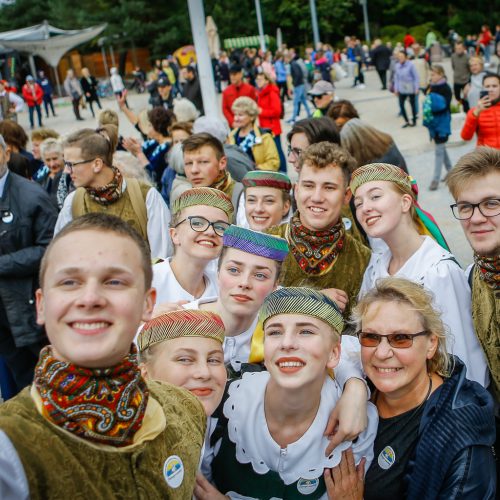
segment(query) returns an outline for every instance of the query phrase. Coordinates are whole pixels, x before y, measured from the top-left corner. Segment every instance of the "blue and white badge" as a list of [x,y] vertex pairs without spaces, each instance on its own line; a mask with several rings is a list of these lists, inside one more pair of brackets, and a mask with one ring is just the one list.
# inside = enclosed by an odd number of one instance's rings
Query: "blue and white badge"
[[349,218],[345,217],[342,217],[342,220],[346,231],[349,231],[352,227],[352,222]]
[[3,222],[7,224],[13,223],[12,222],[14,218],[12,212],[11,212],[7,210],[2,212],[2,222]]
[[172,455],[165,460],[163,468],[163,473],[166,483],[172,488],[178,488],[182,484],[184,476],[184,468],[182,460],[177,455]]
[[386,446],[380,453],[378,457],[378,464],[382,470],[386,470],[393,466],[396,459],[394,450],[390,446]]
[[312,479],[307,479],[301,478],[297,483],[297,490],[303,495],[309,495],[315,492],[317,489],[319,485],[319,480],[318,478]]

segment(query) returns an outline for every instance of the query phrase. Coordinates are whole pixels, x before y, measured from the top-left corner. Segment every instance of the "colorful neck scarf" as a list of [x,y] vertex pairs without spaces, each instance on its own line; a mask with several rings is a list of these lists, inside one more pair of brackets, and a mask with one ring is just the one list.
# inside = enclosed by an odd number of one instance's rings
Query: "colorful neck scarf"
[[290,248],[293,255],[300,267],[306,274],[311,275],[320,276],[330,271],[344,245],[344,239],[345,233],[342,221],[329,229],[320,231],[312,231],[307,228],[301,223],[298,210],[292,218],[290,222]]
[[135,433],[141,428],[148,400],[149,391],[137,365],[137,350],[134,346],[131,352],[116,366],[103,369],[88,369],[57,360],[52,355],[50,347],[46,347],[41,352],[35,371],[34,383],[40,394],[43,404],[42,416],[59,427],[83,439],[102,444],[120,447],[132,444]]
[[217,189],[227,194],[229,187],[232,183],[233,181],[231,176],[229,172],[225,169],[223,170],[222,170],[219,176],[215,181],[210,187],[216,189]]
[[109,167],[113,170],[114,176],[110,183],[104,186],[96,188],[88,187],[87,186],[86,190],[91,198],[98,203],[102,205],[108,205],[113,203],[117,201],[122,195],[122,186],[123,178],[121,173],[118,169],[114,167]]
[[474,257],[475,262],[479,269],[480,273],[480,278],[490,286],[494,290],[500,290],[500,257],[499,255],[492,257],[486,257],[475,254]]

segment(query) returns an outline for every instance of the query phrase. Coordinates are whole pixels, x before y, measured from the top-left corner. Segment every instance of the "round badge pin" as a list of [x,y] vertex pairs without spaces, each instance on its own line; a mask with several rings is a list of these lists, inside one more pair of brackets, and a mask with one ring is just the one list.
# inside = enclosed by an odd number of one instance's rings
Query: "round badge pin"
[[297,483],[297,490],[303,495],[309,495],[315,492],[317,489],[319,485],[319,479],[317,478],[313,479],[309,479],[301,478]]
[[346,231],[348,231],[350,230],[352,226],[352,222],[349,218],[345,217],[343,217],[342,220]]
[[2,212],[2,221],[7,224],[8,224],[12,222],[14,218],[12,212],[8,211],[4,211],[6,212]]
[[182,484],[184,476],[184,467],[181,458],[175,455],[172,455],[165,460],[163,468],[163,473],[166,483],[172,488],[178,488]]
[[394,451],[391,446],[386,446],[380,453],[378,457],[378,464],[382,470],[386,470],[390,468],[394,464],[396,459]]

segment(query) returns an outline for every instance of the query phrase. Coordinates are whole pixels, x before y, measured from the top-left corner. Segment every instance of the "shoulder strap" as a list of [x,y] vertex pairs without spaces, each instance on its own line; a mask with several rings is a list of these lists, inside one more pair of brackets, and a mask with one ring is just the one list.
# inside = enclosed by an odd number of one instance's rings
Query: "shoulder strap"
[[147,211],[144,197],[143,197],[138,180],[134,178],[127,178],[126,180],[132,207],[137,217],[139,225],[140,225],[143,237],[147,239]]
[[73,220],[85,214],[84,208],[84,204],[85,188],[80,187],[75,190],[75,192],[72,203],[72,218]]

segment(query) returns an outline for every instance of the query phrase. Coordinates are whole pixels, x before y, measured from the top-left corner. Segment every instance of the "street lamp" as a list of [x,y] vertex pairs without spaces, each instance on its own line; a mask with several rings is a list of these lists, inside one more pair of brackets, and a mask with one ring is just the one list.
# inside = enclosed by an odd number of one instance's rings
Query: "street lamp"
[[362,6],[363,10],[364,23],[365,33],[365,39],[368,44],[370,43],[370,34],[368,17],[367,6],[368,0],[359,0],[359,2]]
[[258,25],[259,37],[261,51],[265,54],[266,50],[265,38],[264,33],[262,17],[261,9],[260,4],[260,0],[255,0],[255,4],[257,20]]
[[311,17],[313,33],[314,47],[316,49],[317,49],[320,42],[320,40],[318,24],[316,8],[315,0],[310,0],[310,5]]

